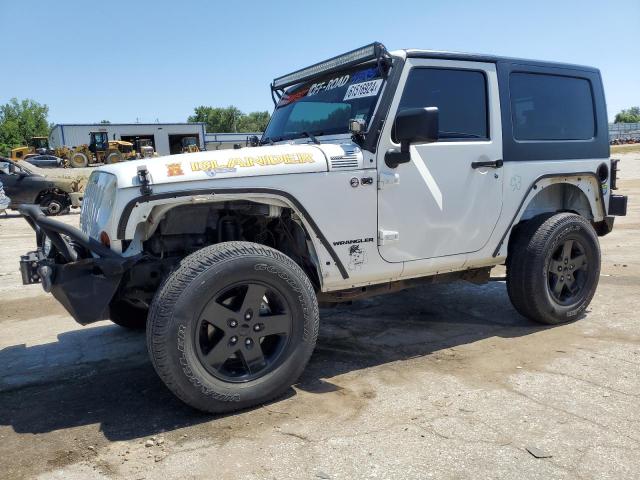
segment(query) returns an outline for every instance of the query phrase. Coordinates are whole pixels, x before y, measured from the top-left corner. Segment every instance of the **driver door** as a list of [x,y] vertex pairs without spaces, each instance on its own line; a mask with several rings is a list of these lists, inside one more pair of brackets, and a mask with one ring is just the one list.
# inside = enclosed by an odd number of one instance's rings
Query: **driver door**
[[[478,251],[486,244],[501,214],[503,176],[500,162],[494,167],[478,167],[474,162],[494,162],[502,159],[502,146],[500,108],[495,64],[449,60],[408,58],[379,143],[377,162],[380,179],[378,203],[379,252],[387,262],[400,262],[451,256]],[[390,149],[397,149],[401,146],[394,140],[393,125],[396,114],[404,108],[439,107],[439,140],[433,143],[412,143],[410,147],[410,161],[391,169],[385,162],[385,153]]]

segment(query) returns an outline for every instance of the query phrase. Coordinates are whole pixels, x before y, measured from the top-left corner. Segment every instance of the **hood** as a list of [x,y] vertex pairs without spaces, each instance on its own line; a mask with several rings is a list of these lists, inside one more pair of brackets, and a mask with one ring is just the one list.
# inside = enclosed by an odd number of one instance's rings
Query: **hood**
[[142,159],[100,167],[95,170],[109,172],[117,177],[119,189],[137,185],[137,167],[144,165],[150,174],[152,184],[157,184],[206,180],[212,178],[230,178],[285,174],[323,172],[328,171],[327,158],[319,146],[303,144],[287,144],[230,150],[208,151]]

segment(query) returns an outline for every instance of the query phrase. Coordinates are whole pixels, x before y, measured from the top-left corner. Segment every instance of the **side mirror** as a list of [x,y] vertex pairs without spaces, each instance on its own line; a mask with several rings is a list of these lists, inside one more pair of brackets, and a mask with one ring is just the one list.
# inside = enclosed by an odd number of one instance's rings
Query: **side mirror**
[[387,152],[385,156],[385,163],[391,168],[395,168],[401,163],[406,163],[410,161],[410,157],[409,148],[411,143],[432,143],[437,141],[439,137],[439,112],[437,107],[426,107],[424,108],[415,108],[403,110],[397,114],[394,125],[395,137],[400,141],[401,147],[399,152],[397,149],[392,149]]

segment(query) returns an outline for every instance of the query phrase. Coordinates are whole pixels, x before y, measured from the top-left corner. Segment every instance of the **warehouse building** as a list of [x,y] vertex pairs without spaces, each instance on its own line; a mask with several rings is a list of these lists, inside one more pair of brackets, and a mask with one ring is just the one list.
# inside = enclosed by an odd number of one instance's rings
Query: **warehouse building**
[[115,124],[55,124],[49,137],[51,147],[65,146],[72,147],[89,143],[89,132],[108,132],[110,140],[120,140],[133,142],[137,139],[150,139],[156,152],[160,155],[176,154],[181,152],[181,140],[185,137],[196,137],[200,149],[205,150],[205,123],[158,123],[144,124],[140,123],[126,124],[113,123]]
[[253,133],[205,133],[205,144],[207,150],[216,150],[231,149],[241,147],[249,146],[251,137],[256,136],[261,139],[263,133],[259,132]]

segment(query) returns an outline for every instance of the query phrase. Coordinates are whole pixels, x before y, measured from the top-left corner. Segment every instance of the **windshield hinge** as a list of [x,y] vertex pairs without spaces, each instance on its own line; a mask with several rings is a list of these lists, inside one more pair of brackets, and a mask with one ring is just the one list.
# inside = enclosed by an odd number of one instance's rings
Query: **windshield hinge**
[[382,190],[385,186],[399,185],[399,174],[390,172],[380,172],[378,176],[378,190]]
[[142,195],[149,195],[153,193],[153,192],[150,186],[151,182],[151,178],[148,170],[146,165],[141,165],[137,167],[137,176],[140,183],[140,191]]

